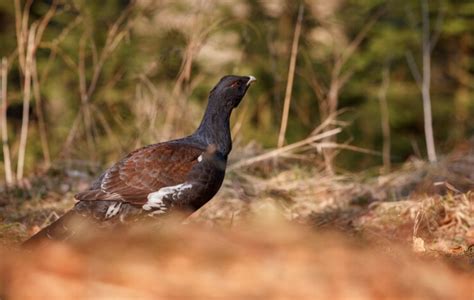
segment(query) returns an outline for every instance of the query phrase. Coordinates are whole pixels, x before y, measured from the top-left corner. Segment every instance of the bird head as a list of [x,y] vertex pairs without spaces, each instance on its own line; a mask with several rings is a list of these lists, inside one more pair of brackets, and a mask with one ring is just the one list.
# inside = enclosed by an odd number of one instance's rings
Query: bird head
[[256,81],[255,77],[251,76],[245,76],[227,75],[222,77],[216,86],[211,90],[210,95],[210,99],[216,99],[213,101],[217,101],[219,106],[223,106],[231,110],[239,105],[239,104],[246,93],[252,82]]

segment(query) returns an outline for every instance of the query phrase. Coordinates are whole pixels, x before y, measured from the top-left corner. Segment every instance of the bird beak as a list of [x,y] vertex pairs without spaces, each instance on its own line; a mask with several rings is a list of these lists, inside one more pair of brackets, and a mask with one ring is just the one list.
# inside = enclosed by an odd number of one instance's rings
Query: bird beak
[[253,76],[252,76],[248,75],[250,76],[246,76],[250,78],[249,79],[246,85],[249,86],[252,82],[256,81],[256,78]]

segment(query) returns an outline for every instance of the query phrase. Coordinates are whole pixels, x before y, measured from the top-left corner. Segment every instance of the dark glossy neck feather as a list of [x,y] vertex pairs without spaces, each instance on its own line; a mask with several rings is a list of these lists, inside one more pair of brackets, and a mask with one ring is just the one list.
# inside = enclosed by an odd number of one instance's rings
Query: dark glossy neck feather
[[215,99],[211,93],[207,107],[201,123],[196,131],[193,135],[198,141],[208,145],[215,144],[217,148],[217,151],[226,156],[228,155],[232,148],[232,143],[230,129],[230,116],[232,109],[227,108],[219,105],[219,99]]

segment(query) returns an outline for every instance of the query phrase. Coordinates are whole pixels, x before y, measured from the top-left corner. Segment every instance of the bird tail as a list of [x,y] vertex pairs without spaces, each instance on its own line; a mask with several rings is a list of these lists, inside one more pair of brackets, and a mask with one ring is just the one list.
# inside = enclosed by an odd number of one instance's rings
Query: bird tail
[[75,209],[71,209],[71,210],[49,225],[38,232],[23,243],[22,246],[26,248],[32,247],[38,245],[47,241],[63,241],[67,240],[77,232],[78,228],[82,224],[87,221],[87,217],[79,213]]

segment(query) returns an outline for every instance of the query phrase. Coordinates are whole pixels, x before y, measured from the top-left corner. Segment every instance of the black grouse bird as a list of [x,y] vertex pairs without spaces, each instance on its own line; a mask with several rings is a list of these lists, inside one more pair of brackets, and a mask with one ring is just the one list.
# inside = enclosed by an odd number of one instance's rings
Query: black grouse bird
[[70,238],[74,233],[73,224],[83,221],[92,222],[99,225],[123,223],[149,217],[158,217],[177,210],[190,214],[200,208],[216,194],[223,182],[228,155],[232,148],[229,119],[232,111],[238,106],[253,81],[257,80],[252,76],[241,76],[229,75],[223,77],[211,91],[209,95],[207,108],[198,129],[191,135],[180,139],[154,144],[135,150],[107,170],[91,185],[90,189],[74,195],[78,201],[73,208],[55,222],[42,230],[25,242],[26,247],[46,239],[63,240]]

